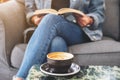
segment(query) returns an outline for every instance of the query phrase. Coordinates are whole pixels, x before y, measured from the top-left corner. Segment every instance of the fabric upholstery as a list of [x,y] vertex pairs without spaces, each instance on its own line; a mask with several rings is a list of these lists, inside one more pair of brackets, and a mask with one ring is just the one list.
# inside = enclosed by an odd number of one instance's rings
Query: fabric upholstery
[[[7,59],[6,61],[7,57],[6,59],[5,46],[5,32],[4,23],[0,17],[0,80],[9,80],[9,77],[10,73],[8,64],[7,63]],[[6,76],[5,77],[5,75],[6,75]]]
[[20,43],[24,42],[23,41],[23,32],[25,28],[27,28],[26,20],[24,12],[24,5],[20,4],[13,0],[6,2],[6,5],[5,3],[0,5],[0,17],[4,23],[5,33],[5,44],[6,52],[8,60],[9,61],[10,61],[10,57],[12,48],[17,44]]
[[119,39],[120,35],[120,30],[119,26],[120,28],[119,21],[119,17],[120,19],[119,15],[120,13],[119,12],[119,8],[120,0],[105,0],[106,2],[106,11],[105,9],[106,13],[106,17],[105,24],[103,27],[104,36],[108,36],[113,38],[117,40]]
[[90,64],[94,65],[92,64],[97,65],[97,64],[101,65],[99,64],[104,65],[117,65],[119,64],[120,66],[120,42],[118,42],[114,40],[107,39],[107,41],[105,38],[105,40],[94,42],[87,43],[76,45],[69,47],[69,51],[75,55],[75,62],[79,63],[79,65],[92,65]]
[[115,66],[120,65],[120,52],[107,52],[109,53],[105,52],[107,53],[103,53],[89,54],[80,54],[82,55],[78,54],[75,54],[74,62],[79,64],[80,65],[105,65],[110,66],[117,65]]
[[[75,55],[75,59],[74,61],[80,65],[95,64],[100,64],[98,65],[103,64],[112,64],[110,65],[120,64],[119,59],[120,61],[120,43],[110,38],[104,37],[104,40],[96,42],[92,42],[88,43],[80,44],[69,47],[69,52],[74,54]],[[17,68],[19,68],[24,55],[25,47],[26,49],[27,44],[18,44],[20,45],[16,45],[13,50],[12,53],[11,59],[12,65],[13,66]],[[18,61],[16,61],[16,58],[20,60]],[[87,60],[89,61],[86,61]]]
[[[23,58],[24,54],[27,44],[20,44],[16,45],[12,51],[11,60],[12,67],[13,66],[17,68],[19,68]],[[16,61],[16,59],[17,59],[17,60]]]
[[[20,4],[14,0],[10,0],[10,1],[0,4],[0,80],[12,80],[12,76],[16,74],[16,69],[12,69],[8,63],[8,61],[10,65],[10,60],[11,52],[13,48],[16,44],[24,42],[23,41],[23,34],[24,28],[25,30],[27,26],[25,18],[24,9],[24,5],[22,4]],[[7,60],[6,58],[7,56]]]
[[93,42],[81,44],[76,45],[72,46],[68,49],[70,49],[70,52],[72,52],[76,54],[89,54],[100,53],[113,52],[120,52],[120,42],[118,42],[114,40],[111,40],[107,39],[109,40],[104,40]]
[[0,65],[3,66],[7,65],[5,51],[5,31],[3,22],[0,18]]

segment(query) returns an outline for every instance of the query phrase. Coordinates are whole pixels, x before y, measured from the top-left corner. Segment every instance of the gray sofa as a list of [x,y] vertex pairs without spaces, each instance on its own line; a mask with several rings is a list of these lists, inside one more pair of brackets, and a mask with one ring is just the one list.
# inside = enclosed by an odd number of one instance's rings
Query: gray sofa
[[[16,74],[17,71],[21,63],[22,59],[23,58],[25,49],[27,45],[26,43],[23,43],[24,39],[23,38],[23,33],[26,28],[28,28],[28,26],[26,22],[24,10],[24,0],[11,0],[7,2],[0,4],[0,80],[11,80],[13,75]],[[120,0],[105,0],[106,2],[106,19],[103,28],[104,35],[103,40],[95,42],[91,42],[82,44],[80,46],[80,44],[72,46],[69,47],[69,52],[73,53],[75,56],[75,57],[74,61],[80,65],[120,65],[120,44],[119,39],[120,41],[120,32],[119,17],[120,19],[119,13],[120,15],[119,10],[120,6],[119,5]]]

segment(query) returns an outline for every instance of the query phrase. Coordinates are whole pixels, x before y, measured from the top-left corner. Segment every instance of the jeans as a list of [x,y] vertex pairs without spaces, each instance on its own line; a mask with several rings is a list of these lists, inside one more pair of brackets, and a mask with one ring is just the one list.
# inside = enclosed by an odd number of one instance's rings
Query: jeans
[[32,65],[36,64],[40,64],[40,65],[45,62],[46,58],[46,55],[50,52],[61,51],[65,51],[65,52],[69,51],[67,50],[68,48],[66,47],[76,44],[78,44],[86,42],[88,39],[86,38],[88,38],[82,30],[78,25],[72,22],[70,22],[66,20],[61,16],[50,14],[49,14],[45,16],[44,17],[33,34],[30,40],[26,49],[24,57],[20,68],[16,75],[17,77],[26,78],[29,70],[30,69]]

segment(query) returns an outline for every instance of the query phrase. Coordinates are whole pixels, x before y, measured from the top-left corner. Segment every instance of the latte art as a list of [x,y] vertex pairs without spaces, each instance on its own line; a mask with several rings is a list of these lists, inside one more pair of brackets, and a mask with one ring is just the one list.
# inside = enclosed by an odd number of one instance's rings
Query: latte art
[[61,52],[53,52],[55,53],[48,54],[48,58],[50,59],[59,60],[64,60],[73,58],[73,55],[69,53]]

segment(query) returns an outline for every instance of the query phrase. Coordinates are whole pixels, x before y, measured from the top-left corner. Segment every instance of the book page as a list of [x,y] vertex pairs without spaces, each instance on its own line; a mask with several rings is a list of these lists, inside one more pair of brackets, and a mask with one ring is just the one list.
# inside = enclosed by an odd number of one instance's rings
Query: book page
[[36,10],[34,13],[34,15],[38,15],[51,14],[55,14],[55,15],[69,13],[76,13],[80,15],[80,16],[84,16],[85,14],[81,11],[75,9],[67,8],[61,8],[61,9],[57,11],[58,10],[52,9],[46,9]]
[[86,15],[81,11],[75,9],[67,8],[63,8],[59,10],[58,13],[58,14],[71,13],[76,13],[82,16]]
[[58,15],[57,11],[54,9],[42,9],[40,10],[36,10],[34,13],[34,15],[47,14],[53,14]]

